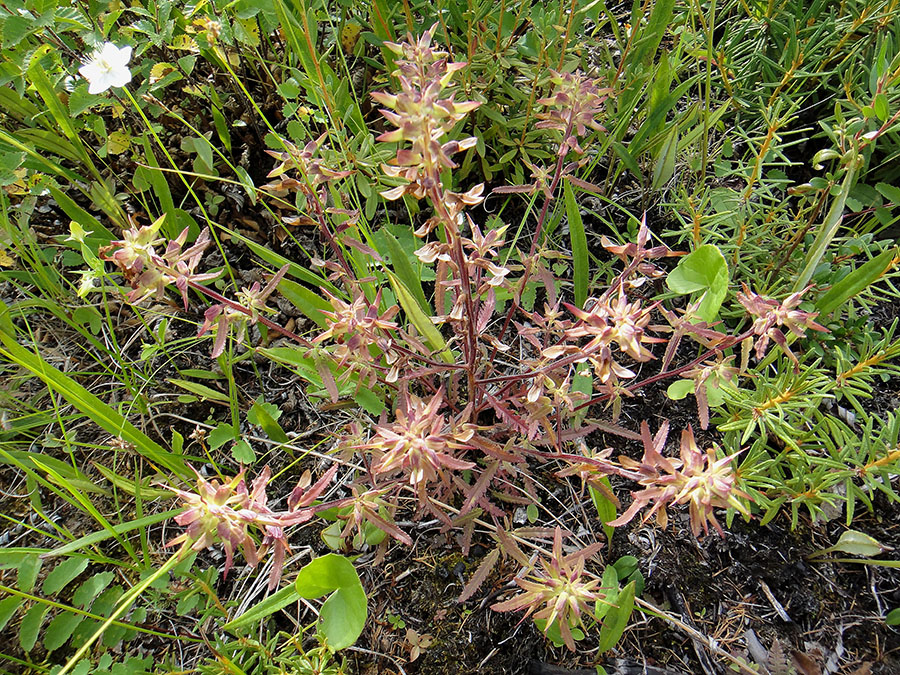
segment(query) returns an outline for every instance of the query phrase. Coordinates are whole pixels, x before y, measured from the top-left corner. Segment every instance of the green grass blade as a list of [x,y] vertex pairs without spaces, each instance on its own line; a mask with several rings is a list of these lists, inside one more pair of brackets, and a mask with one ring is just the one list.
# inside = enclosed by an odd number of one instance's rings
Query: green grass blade
[[564,181],[564,195],[573,259],[573,274],[575,305],[582,309],[587,298],[589,274],[589,261],[586,236],[582,217],[578,207],[572,187],[568,181]]
[[[19,345],[12,336],[0,328],[0,341],[4,345],[0,350],[0,356],[24,368],[38,377],[106,431],[133,445],[138,452],[149,461],[159,465],[181,476],[189,476],[189,470],[181,457],[166,450],[143,433],[120,414],[65,374],[41,360],[39,357]],[[8,309],[5,304],[0,303],[0,316],[7,315]]]

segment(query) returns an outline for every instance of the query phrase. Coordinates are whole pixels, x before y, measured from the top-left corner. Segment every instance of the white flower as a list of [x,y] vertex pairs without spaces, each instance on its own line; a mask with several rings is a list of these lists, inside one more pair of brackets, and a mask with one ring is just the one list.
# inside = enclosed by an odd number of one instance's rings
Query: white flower
[[132,51],[132,46],[118,47],[112,43],[108,42],[94,52],[90,60],[79,69],[79,73],[89,82],[88,93],[93,94],[99,94],[112,87],[121,87],[130,82],[132,75],[127,65],[131,57]]

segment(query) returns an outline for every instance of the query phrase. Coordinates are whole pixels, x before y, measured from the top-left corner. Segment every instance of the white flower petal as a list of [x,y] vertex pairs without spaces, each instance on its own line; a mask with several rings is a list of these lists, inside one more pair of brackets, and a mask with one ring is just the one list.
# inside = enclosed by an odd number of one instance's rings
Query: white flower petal
[[79,69],[79,74],[89,82],[89,94],[99,94],[112,87],[123,87],[133,78],[127,65],[132,55],[132,47],[127,45],[120,48],[114,44],[107,42],[94,52],[90,60]]

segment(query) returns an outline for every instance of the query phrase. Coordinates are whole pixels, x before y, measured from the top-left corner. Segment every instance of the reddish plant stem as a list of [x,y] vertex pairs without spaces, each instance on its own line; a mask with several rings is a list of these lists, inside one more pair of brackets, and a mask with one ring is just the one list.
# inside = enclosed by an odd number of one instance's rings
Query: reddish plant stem
[[457,225],[452,219],[443,202],[443,190],[439,183],[429,191],[429,197],[437,213],[445,225],[445,231],[451,247],[453,259],[457,267],[457,271],[460,281],[460,292],[463,296],[466,313],[466,370],[469,400],[477,406],[476,370],[477,346],[477,339],[475,333],[475,311],[470,282],[465,264],[466,259]]

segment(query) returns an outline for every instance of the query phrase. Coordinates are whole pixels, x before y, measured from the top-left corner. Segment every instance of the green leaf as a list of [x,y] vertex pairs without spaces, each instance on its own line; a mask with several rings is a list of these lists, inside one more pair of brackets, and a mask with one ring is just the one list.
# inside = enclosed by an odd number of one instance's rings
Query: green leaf
[[386,227],[381,229],[379,233],[385,243],[386,251],[378,251],[383,254],[388,253],[394,272],[415,298],[423,312],[428,315],[432,315],[432,309],[426,298],[422,287],[420,274],[415,270],[402,246]]
[[26,557],[20,564],[17,571],[17,583],[19,590],[29,594],[33,588],[42,564],[41,558],[35,554]]
[[635,582],[633,580],[619,592],[615,599],[615,606],[609,609],[602,624],[598,638],[598,651],[603,652],[612,649],[620,639],[630,619],[634,605]]
[[830,314],[861,292],[870,285],[880,279],[891,269],[896,265],[895,254],[897,249],[888,249],[859,267],[831,287],[816,303],[816,309],[821,315],[826,316]]
[[7,624],[23,601],[22,598],[15,596],[11,596],[0,601],[0,631],[3,631]]
[[247,626],[254,625],[287,606],[298,601],[301,597],[295,586],[291,585],[280,590],[254,605],[245,612],[223,626],[224,630],[234,631]]
[[413,295],[399,278],[391,272],[387,272],[389,279],[397,297],[409,320],[428,343],[434,351],[439,352],[440,357],[448,364],[452,364],[454,359],[440,333],[427,315],[423,311]]
[[596,602],[594,612],[595,620],[600,621],[607,615],[614,604],[619,591],[619,580],[617,571],[613,565],[607,565],[601,579],[600,590],[605,592],[604,597]]
[[651,189],[656,190],[660,190],[667,184],[674,174],[676,163],[678,144],[678,127],[674,126],[667,136],[659,154],[656,158],[651,185]]
[[87,558],[69,558],[60,563],[47,575],[42,586],[42,590],[45,595],[53,595],[57,593],[86,569],[89,562]]
[[86,535],[60,547],[42,555],[43,558],[66,555],[85,547],[96,544],[116,535],[147,527],[169,519],[184,510],[180,507],[117,525],[112,527],[112,532],[103,530]]
[[626,167],[641,181],[643,177],[643,174],[637,162],[629,151],[621,142],[613,141],[610,145]]
[[[616,505],[599,490],[592,486],[589,486],[589,492],[599,518],[603,525],[603,529],[608,541],[611,541],[615,528],[607,524],[616,518]],[[612,489],[608,477],[599,478],[600,483],[612,494]]]
[[175,378],[169,378],[167,381],[172,384],[188,391],[204,399],[226,403],[230,402],[229,395],[201,384],[186,380]]
[[40,603],[34,605],[26,612],[19,629],[19,642],[24,652],[30,652],[34,647],[36,643],[44,617],[49,609],[49,605]]
[[694,381],[683,378],[671,383],[667,389],[666,396],[672,400],[679,400],[683,399],[688,395],[693,393],[695,388]]
[[582,309],[587,298],[589,274],[589,263],[587,241],[582,217],[577,204],[573,190],[569,181],[564,181],[564,193],[566,212],[568,222],[573,261],[573,277],[575,305]]
[[360,584],[356,586],[338,589],[325,601],[320,611],[320,617],[321,631],[332,649],[339,650],[353,645],[362,633],[367,615],[367,598]]
[[900,625],[900,608],[895,608],[888,613],[885,619],[886,624],[893,626]]
[[245,440],[241,439],[232,446],[232,456],[237,463],[244,464],[253,464],[256,460],[256,455],[249,443]]
[[208,437],[209,449],[214,450],[220,447],[226,443],[238,439],[238,435],[230,424],[221,423],[214,428],[210,433]]
[[840,537],[837,543],[833,546],[820,552],[821,553],[838,551],[844,553],[869,557],[875,556],[881,554],[885,549],[876,539],[862,532],[853,530],[846,530]]
[[683,258],[672,272],[667,276],[666,283],[670,290],[678,294],[703,292],[704,296],[697,313],[702,320],[709,322],[714,321],[728,290],[729,278],[727,264],[723,256],[717,247],[711,244],[705,244]]
[[87,609],[100,594],[112,581],[114,577],[114,572],[102,572],[91,577],[81,584],[72,597],[72,604],[83,609]]
[[315,559],[303,567],[298,574],[295,584],[298,593],[305,599],[315,599],[332,592],[339,588],[351,586],[360,583],[358,575],[352,563],[345,557],[335,554],[326,554]]
[[873,104],[874,111],[880,121],[885,122],[890,115],[890,108],[887,96],[883,93],[878,93],[875,97]]
[[270,439],[278,443],[287,443],[289,439],[287,435],[277,422],[275,416],[268,411],[270,407],[277,411],[277,408],[271,404],[261,404],[258,402],[254,402],[247,414],[248,421],[252,424],[260,426]]
[[320,629],[332,649],[342,649],[353,644],[362,632],[367,614],[367,599],[361,585],[358,574],[350,561],[342,556],[332,553],[315,559],[300,570],[295,585],[296,591],[301,597],[309,599],[332,593],[320,609]]
[[76,628],[85,618],[81,615],[72,613],[72,612],[63,611],[57,614],[44,631],[43,644],[47,651],[51,652],[63,646],[69,639]]
[[[182,458],[164,449],[138,429],[120,414],[69,377],[17,343],[13,336],[0,329],[0,341],[4,345],[0,350],[0,356],[17,364],[38,377],[84,414],[106,431],[133,445],[141,455],[151,462],[158,464],[181,476],[187,476],[189,472]],[[0,316],[9,311],[6,305],[0,301]]]

